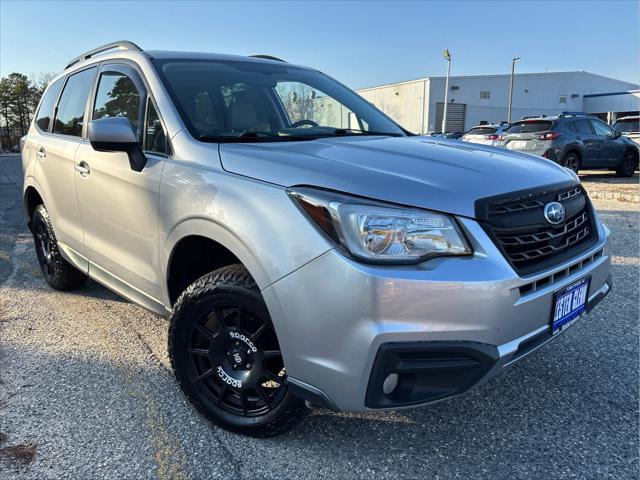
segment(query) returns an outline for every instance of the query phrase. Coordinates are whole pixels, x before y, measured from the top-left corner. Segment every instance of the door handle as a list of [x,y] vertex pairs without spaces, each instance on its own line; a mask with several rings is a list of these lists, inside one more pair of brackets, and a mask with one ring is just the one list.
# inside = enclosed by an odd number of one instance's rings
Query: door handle
[[85,177],[89,175],[90,174],[90,170],[89,165],[84,161],[82,161],[78,164],[74,165],[74,169],[82,176]]
[[46,157],[46,151],[44,147],[40,147],[37,152],[37,156],[41,159],[45,159]]

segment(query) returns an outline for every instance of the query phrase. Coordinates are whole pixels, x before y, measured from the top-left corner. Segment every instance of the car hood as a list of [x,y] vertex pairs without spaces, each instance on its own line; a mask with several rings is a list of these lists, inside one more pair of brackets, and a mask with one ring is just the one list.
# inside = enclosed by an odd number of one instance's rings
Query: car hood
[[384,201],[436,210],[469,217],[475,217],[475,200],[485,197],[575,180],[568,170],[548,160],[533,156],[464,142],[432,139],[420,136],[404,137],[363,137],[350,136],[319,139],[311,141],[244,144],[221,144],[219,150],[223,168],[230,172],[287,187],[304,185],[319,187]]

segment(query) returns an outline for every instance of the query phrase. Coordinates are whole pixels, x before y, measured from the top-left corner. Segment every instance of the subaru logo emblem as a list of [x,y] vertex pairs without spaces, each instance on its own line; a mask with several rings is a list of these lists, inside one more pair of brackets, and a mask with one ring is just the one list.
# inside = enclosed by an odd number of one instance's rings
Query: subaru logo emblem
[[546,204],[544,208],[544,216],[548,222],[555,225],[563,222],[565,218],[565,210],[562,204],[558,202],[551,202]]

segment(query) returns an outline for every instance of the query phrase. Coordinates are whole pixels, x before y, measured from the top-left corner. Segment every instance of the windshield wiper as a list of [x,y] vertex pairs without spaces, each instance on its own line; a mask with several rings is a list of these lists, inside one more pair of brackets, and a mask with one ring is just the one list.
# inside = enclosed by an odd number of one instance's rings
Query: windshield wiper
[[383,136],[390,136],[395,137],[404,136],[400,133],[394,132],[383,132],[377,131],[356,129],[350,128],[338,128],[333,131],[334,135],[342,136],[347,135],[360,135]]
[[253,132],[245,132],[239,135],[214,135],[204,134],[199,136],[198,139],[203,142],[220,143],[236,143],[259,142],[295,141],[306,140],[313,140],[317,137],[294,135],[288,135],[284,136],[276,135],[261,134]]

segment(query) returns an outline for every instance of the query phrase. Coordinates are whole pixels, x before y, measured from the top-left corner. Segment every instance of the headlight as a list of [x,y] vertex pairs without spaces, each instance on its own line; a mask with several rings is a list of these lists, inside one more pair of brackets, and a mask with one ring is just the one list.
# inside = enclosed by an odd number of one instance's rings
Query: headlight
[[324,233],[351,255],[366,261],[388,263],[417,263],[431,257],[449,255],[470,255],[472,251],[454,218],[448,215],[427,210],[391,206],[386,204],[310,188],[301,187],[289,191],[290,196]]

